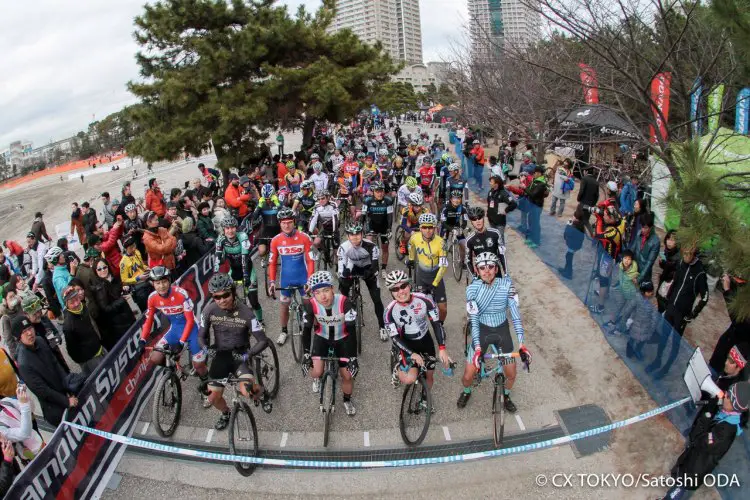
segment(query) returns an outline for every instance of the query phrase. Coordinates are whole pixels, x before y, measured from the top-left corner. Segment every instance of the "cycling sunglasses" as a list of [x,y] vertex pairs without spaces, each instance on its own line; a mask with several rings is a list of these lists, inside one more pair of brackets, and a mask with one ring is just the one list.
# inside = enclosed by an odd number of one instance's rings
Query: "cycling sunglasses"
[[477,266],[478,270],[483,271],[484,271],[497,268],[497,265],[495,264],[482,264],[484,265],[479,265]]
[[223,300],[231,297],[231,292],[224,292],[226,293],[216,294],[215,294],[212,296],[214,300]]
[[389,288],[389,291],[394,292],[400,291],[410,286],[411,285],[407,282],[402,283],[393,287]]

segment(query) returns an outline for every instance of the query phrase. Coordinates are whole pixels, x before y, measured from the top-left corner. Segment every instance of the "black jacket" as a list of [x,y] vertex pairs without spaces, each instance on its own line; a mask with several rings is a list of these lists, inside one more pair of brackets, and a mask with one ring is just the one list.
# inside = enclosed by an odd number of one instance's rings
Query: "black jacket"
[[543,207],[544,201],[549,194],[549,189],[543,176],[538,178],[534,179],[530,186],[526,189],[526,195],[529,201],[540,208]]
[[13,463],[2,460],[2,464],[0,466],[0,496],[4,496],[12,485],[15,478],[15,472]]
[[17,350],[17,361],[20,375],[27,386],[39,399],[44,418],[51,424],[57,426],[62,419],[63,412],[69,405],[65,383],[66,379],[66,373],[58,362],[49,346],[44,340],[37,337],[34,348],[30,348],[20,343]]
[[599,186],[596,178],[589,174],[582,178],[577,199],[579,203],[590,206],[594,206],[597,204],[599,197]]
[[[487,215],[490,224],[496,226],[506,226],[506,214],[517,208],[517,204],[514,198],[504,189],[499,188],[488,191],[487,200],[488,204]],[[506,204],[507,206],[501,211],[501,204]]]
[[76,314],[67,309],[64,312],[63,331],[65,338],[66,348],[71,359],[77,363],[81,364],[95,357],[101,348],[101,342],[98,333],[86,305],[83,309],[80,314]]
[[182,234],[183,247],[186,251],[186,255],[185,259],[187,268],[195,263],[204,255],[208,252],[210,248],[199,235],[194,232],[190,232]]
[[95,211],[93,209],[89,208],[88,212],[83,215],[82,222],[83,227],[87,237],[92,234],[93,234],[96,228],[97,218]]
[[662,270],[659,280],[659,285],[663,282],[668,282],[674,279],[675,274],[677,267],[682,260],[679,248],[677,246],[673,249],[664,248],[665,260],[659,259],[659,266]]
[[107,350],[111,350],[117,342],[135,322],[135,318],[130,307],[122,295],[122,285],[119,278],[115,277],[110,281],[97,277],[91,282],[92,294],[100,312],[96,322],[102,337],[101,342]]
[[[684,316],[688,316],[696,317],[708,301],[709,296],[706,272],[700,259],[696,258],[691,264],[686,264],[682,259],[676,269],[674,281],[667,297],[667,304],[672,306]],[[700,297],[698,304],[694,306],[696,297]]]

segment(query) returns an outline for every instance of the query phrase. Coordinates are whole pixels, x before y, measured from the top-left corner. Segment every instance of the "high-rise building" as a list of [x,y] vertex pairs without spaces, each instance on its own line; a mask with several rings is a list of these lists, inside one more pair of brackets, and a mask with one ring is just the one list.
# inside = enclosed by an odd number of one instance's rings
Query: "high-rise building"
[[528,7],[528,0],[523,1],[519,0],[468,0],[468,6],[473,56],[475,60],[485,60],[509,48],[522,49],[537,41],[541,37],[539,32],[541,21],[539,13]]
[[336,32],[342,29],[349,29],[363,41],[370,44],[380,41],[386,51],[394,60],[402,60],[412,64],[422,64],[422,45],[419,0],[336,0],[336,16],[329,29],[330,32]]

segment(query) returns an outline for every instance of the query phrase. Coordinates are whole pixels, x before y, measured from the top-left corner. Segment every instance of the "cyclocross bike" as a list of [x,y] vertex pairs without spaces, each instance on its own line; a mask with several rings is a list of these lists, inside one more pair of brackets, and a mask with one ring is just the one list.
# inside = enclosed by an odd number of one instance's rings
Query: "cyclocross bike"
[[355,327],[355,332],[357,343],[357,354],[360,355],[362,348],[362,331],[364,326],[363,315],[363,301],[361,293],[360,282],[361,277],[357,276],[352,276],[352,285],[348,297],[354,306],[356,314]]
[[[460,283],[465,267],[464,261],[461,257],[461,243],[457,238],[460,228],[456,227],[453,227],[448,234],[445,240],[445,250],[450,256],[450,260],[453,273],[455,280]],[[467,271],[466,286],[470,283]]]
[[430,388],[427,384],[426,379],[426,370],[424,362],[423,365],[418,367],[418,374],[415,382],[406,386],[403,392],[399,418],[399,427],[402,438],[405,444],[409,446],[418,446],[425,438],[429,428],[432,412],[432,397]]
[[349,358],[343,358],[335,357],[335,353],[333,348],[329,346],[328,356],[313,356],[312,360],[320,360],[325,362],[325,369],[320,381],[320,410],[324,418],[324,437],[323,446],[327,447],[329,440],[329,436],[332,416],[335,411],[335,399],[339,369],[339,362],[349,363]]
[[158,347],[147,348],[165,355],[165,363],[155,387],[154,398],[152,406],[152,421],[158,434],[163,437],[169,437],[174,433],[179,424],[181,415],[182,393],[181,382],[187,379],[191,371],[180,363],[181,351]]
[[291,300],[289,304],[289,318],[288,331],[292,338],[292,351],[294,359],[298,364],[301,363],[304,351],[303,349],[302,330],[303,326],[302,321],[302,317],[303,313],[301,305],[300,295],[304,293],[304,285],[298,285],[289,287],[279,288],[276,290],[282,290],[291,291]]
[[320,251],[320,257],[318,266],[318,270],[333,270],[337,269],[337,253],[333,246],[333,242],[334,238],[333,234],[322,232],[320,235],[322,242],[322,247]]

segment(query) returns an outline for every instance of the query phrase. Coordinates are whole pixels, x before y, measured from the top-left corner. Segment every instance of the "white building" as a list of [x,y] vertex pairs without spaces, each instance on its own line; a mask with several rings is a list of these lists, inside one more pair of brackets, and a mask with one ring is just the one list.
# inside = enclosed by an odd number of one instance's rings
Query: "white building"
[[539,31],[541,24],[541,18],[539,13],[531,9],[520,0],[468,0],[468,5],[472,46],[472,54],[475,60],[485,60],[499,54],[511,47],[521,50],[540,39]]
[[348,28],[364,42],[373,44],[377,41],[381,42],[386,52],[395,60],[402,60],[412,64],[422,63],[422,45],[419,0],[336,0],[336,14],[334,20],[328,30],[333,33]]
[[415,92],[424,92],[431,83],[437,87],[440,86],[435,74],[429,69],[427,65],[421,64],[415,64],[404,67],[400,72],[393,76],[392,81],[399,82],[410,83],[413,87]]

